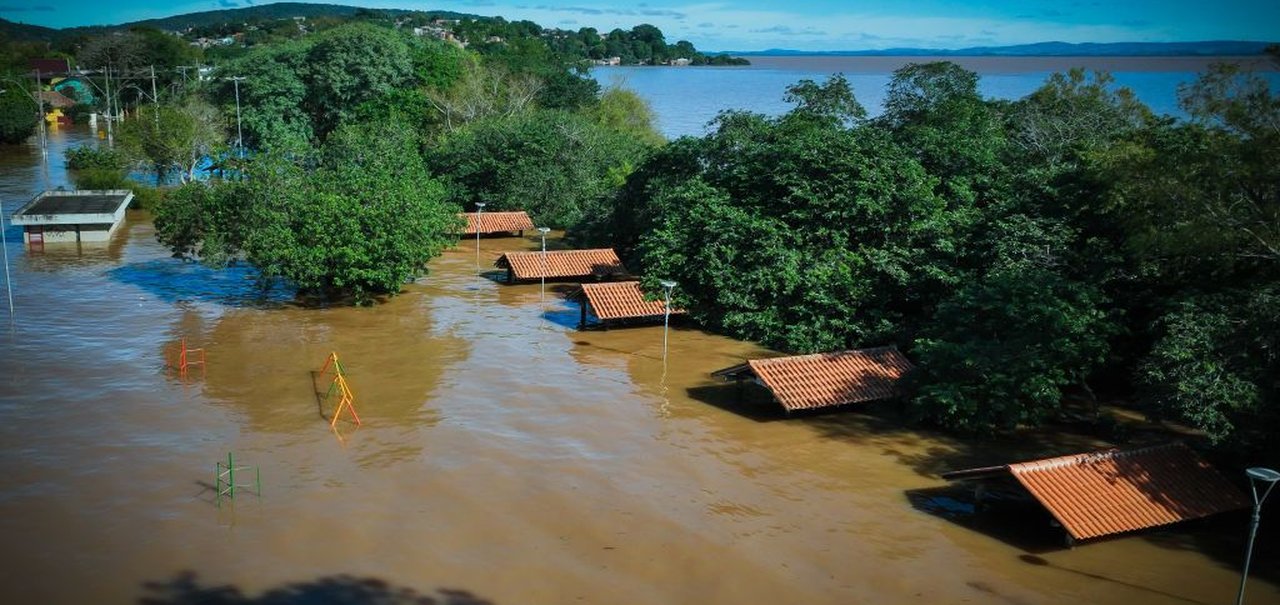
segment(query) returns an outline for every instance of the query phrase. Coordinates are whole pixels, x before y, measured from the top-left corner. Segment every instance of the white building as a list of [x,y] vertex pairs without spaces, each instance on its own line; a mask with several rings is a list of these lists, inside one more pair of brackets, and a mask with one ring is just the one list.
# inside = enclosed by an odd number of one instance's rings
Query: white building
[[78,191],[45,191],[16,211],[11,218],[11,223],[24,227],[24,242],[30,245],[108,241],[122,222],[126,210],[134,195],[130,190],[82,190]]

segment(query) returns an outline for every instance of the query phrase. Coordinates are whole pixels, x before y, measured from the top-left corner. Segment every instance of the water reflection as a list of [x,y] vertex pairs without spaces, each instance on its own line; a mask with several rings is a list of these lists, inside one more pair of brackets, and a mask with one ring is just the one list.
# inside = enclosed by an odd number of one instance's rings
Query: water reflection
[[[109,277],[123,284],[139,288],[162,301],[173,304],[188,302],[215,303],[221,305],[239,307],[277,308],[294,301],[294,292],[279,286],[264,290],[257,285],[255,270],[245,264],[220,269],[212,269],[199,263],[169,258],[132,262],[115,267],[106,273]],[[61,266],[54,263],[44,263],[49,268]]]

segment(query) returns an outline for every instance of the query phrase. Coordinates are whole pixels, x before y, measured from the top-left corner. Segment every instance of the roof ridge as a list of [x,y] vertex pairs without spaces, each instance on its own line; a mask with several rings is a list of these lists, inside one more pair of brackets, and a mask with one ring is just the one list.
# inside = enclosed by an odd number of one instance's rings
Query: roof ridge
[[1074,465],[1126,458],[1149,453],[1156,450],[1177,448],[1188,449],[1184,442],[1178,441],[1172,441],[1128,449],[1122,449],[1114,446],[1110,448],[1088,452],[1069,454],[1008,464],[1007,467],[1011,468],[1016,466],[1033,470],[1054,469]]
[[891,344],[882,346],[857,349],[851,349],[836,351],[830,351],[796,355],[746,360],[749,362],[774,362],[782,360],[792,360],[811,359],[821,357],[827,357],[856,354],[857,355],[865,355],[890,350],[898,350],[896,345]]

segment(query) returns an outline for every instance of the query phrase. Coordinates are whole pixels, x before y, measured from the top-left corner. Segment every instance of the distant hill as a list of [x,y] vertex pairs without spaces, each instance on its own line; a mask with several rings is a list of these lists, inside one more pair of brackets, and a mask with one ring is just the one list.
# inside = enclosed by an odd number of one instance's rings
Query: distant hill
[[83,26],[63,29],[56,29],[20,23],[0,19],[0,35],[14,41],[51,41],[59,36],[92,33],[141,26],[171,31],[179,31],[191,27],[217,26],[226,23],[237,23],[254,20],[272,20],[299,17],[352,17],[362,10],[395,15],[414,13],[427,13],[449,19],[473,18],[477,15],[437,10],[373,9],[345,5],[292,2],[282,2],[241,8],[207,11],[112,25]]
[[34,41],[51,42],[62,34],[61,30],[41,26],[18,23],[0,19],[0,39],[4,39],[20,41]]
[[1144,43],[1134,42],[1110,43],[1083,43],[1047,42],[1021,45],[951,49],[896,48],[873,50],[816,51],[802,51],[782,49],[773,49],[758,51],[726,52],[735,56],[1238,56],[1261,55],[1272,42],[1243,41],[1202,41],[1197,42]]
[[189,27],[215,26],[225,23],[235,23],[253,19],[270,20],[298,17],[351,17],[361,11],[367,11],[386,14],[394,16],[419,12],[437,15],[447,19],[459,19],[476,15],[437,10],[415,10],[370,8],[342,5],[293,2],[284,2],[240,8],[209,11],[186,14],[125,24],[125,26],[145,26],[165,30],[180,30]]

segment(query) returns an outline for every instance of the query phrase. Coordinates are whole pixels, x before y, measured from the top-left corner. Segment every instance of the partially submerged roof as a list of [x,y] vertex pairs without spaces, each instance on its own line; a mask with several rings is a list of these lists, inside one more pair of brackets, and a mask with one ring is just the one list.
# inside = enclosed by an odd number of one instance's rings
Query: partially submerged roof
[[104,224],[113,224],[121,219],[134,194],[128,190],[81,190],[77,191],[45,191],[12,214],[11,222],[16,225]]
[[[665,316],[666,304],[665,299],[646,300],[638,281],[625,281],[623,282],[594,283],[582,284],[582,288],[574,297],[586,300],[596,317],[602,321],[656,317]],[[684,314],[685,310],[672,307],[670,314]]]
[[898,394],[897,387],[899,380],[914,367],[894,346],[796,356],[749,360],[743,364],[713,372],[712,376],[733,379],[753,377],[772,392],[777,401],[788,411],[843,405],[890,398]]
[[495,263],[497,267],[511,270],[515,279],[520,280],[547,278],[570,278],[601,277],[622,274],[626,271],[613,249],[570,250],[515,252],[504,253]]
[[965,470],[944,474],[943,479],[955,480],[989,477],[1006,473],[1010,474],[1043,505],[1074,539],[1082,540],[1169,524],[1247,507],[1248,503],[1243,494],[1185,444],[1171,443],[1132,450],[1108,450],[992,467]]
[[57,91],[42,91],[39,93],[41,101],[50,107],[64,109],[75,105],[76,101]]
[[509,232],[515,232],[534,229],[533,222],[525,211],[505,212],[460,213],[467,223],[463,234],[469,235]]

